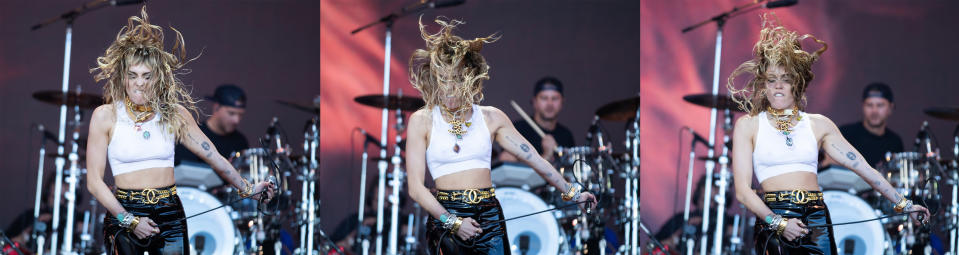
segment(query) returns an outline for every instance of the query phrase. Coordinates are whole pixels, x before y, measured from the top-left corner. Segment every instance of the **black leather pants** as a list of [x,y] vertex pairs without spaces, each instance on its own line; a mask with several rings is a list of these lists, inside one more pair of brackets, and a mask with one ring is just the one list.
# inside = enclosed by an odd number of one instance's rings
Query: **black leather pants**
[[[823,227],[809,228],[810,232],[806,236],[789,241],[784,237],[776,235],[775,230],[770,230],[764,220],[760,218],[755,226],[755,242],[757,254],[825,254],[829,255],[838,254],[832,227]],[[766,202],[767,206],[776,214],[788,219],[797,218],[807,225],[813,225],[832,224],[827,207],[823,200],[819,199],[802,204],[798,204],[788,201]]]
[[[116,217],[108,214],[104,220],[104,243],[108,254],[140,254],[147,252],[152,255],[163,254],[190,254],[187,227],[185,221],[160,226],[160,233],[144,239],[139,239],[133,233],[121,228]],[[118,199],[121,205],[129,212],[136,216],[151,218],[157,225],[186,217],[178,195],[174,195],[169,197],[160,199],[156,204],[146,204],[137,200]]]
[[438,201],[446,210],[458,217],[465,218],[469,217],[477,221],[481,225],[482,235],[465,241],[442,227],[442,223],[437,219],[430,217],[427,226],[427,241],[429,254],[511,254],[509,242],[507,235],[505,222],[490,224],[489,222],[505,219],[504,218],[499,202],[494,196],[483,200],[476,204],[469,204],[459,201]]

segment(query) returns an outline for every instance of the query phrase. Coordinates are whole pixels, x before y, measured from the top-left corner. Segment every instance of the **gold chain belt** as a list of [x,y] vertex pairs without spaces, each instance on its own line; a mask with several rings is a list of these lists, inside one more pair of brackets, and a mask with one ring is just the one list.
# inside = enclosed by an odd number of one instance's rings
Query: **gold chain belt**
[[175,186],[168,189],[144,189],[140,191],[128,191],[117,190],[115,196],[119,199],[139,201],[144,204],[157,204],[160,200],[177,194],[176,192],[176,188]]
[[495,197],[495,188],[490,188],[488,189],[470,189],[459,191],[448,192],[440,191],[437,192],[437,199],[441,201],[460,201],[464,202],[468,204],[479,204],[482,200]]
[[806,204],[806,203],[823,199],[823,193],[820,191],[809,191],[798,189],[790,191],[769,192],[764,195],[764,200],[767,202],[776,202],[787,201],[796,204]]

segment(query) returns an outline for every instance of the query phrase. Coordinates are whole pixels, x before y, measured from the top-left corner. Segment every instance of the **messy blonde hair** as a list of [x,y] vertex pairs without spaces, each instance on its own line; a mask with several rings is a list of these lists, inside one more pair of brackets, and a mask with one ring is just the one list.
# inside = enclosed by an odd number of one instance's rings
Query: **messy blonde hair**
[[150,86],[153,97],[148,99],[147,103],[160,118],[160,123],[179,138],[187,133],[186,121],[178,112],[177,106],[183,106],[194,115],[196,114],[196,100],[192,98],[177,75],[186,74],[188,70],[180,70],[185,64],[195,59],[185,59],[184,40],[181,33],[174,28],[170,27],[176,36],[171,52],[164,51],[163,44],[164,35],[161,27],[150,24],[145,5],[141,10],[141,17],[131,16],[128,20],[128,24],[121,29],[115,40],[107,49],[103,55],[97,58],[97,67],[90,70],[94,75],[96,82],[107,80],[103,87],[104,93],[104,101],[108,104],[117,102],[122,103],[128,98],[125,87],[128,68],[142,63],[150,68],[153,75]]
[[[467,40],[452,34],[452,30],[458,25],[466,23],[458,20],[445,21],[438,17],[435,22],[440,25],[440,29],[435,35],[427,32],[420,16],[419,26],[422,37],[426,43],[426,48],[415,50],[409,62],[410,81],[413,87],[419,90],[426,104],[426,109],[432,109],[433,105],[442,105],[441,96],[444,92],[459,99],[466,105],[477,103],[483,101],[483,81],[489,79],[489,67],[485,59],[480,53],[484,43],[490,43],[500,39],[496,34],[471,40]],[[444,91],[443,86],[448,86]]]
[[[788,30],[776,21],[775,15],[764,15],[759,40],[753,48],[754,58],[739,65],[728,78],[727,88],[734,101],[739,104],[740,108],[753,116],[765,110],[770,104],[764,92],[765,88],[766,74],[768,66],[781,66],[793,81],[792,92],[797,107],[801,110],[805,110],[806,100],[805,93],[809,83],[814,77],[811,69],[812,65],[828,47],[826,43],[809,34],[800,36],[797,32]],[[810,38],[823,46],[812,54],[801,49],[801,41]],[[749,73],[753,76],[742,89],[737,89],[734,84],[735,77],[744,73]]]

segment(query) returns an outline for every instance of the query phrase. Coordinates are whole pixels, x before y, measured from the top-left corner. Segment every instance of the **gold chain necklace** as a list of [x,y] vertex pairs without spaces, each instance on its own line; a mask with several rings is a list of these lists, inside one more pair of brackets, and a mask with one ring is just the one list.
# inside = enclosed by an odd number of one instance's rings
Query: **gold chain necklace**
[[[793,141],[791,135],[795,126],[802,118],[798,111],[798,108],[794,105],[792,109],[775,109],[771,107],[767,107],[767,112],[771,114],[776,122],[775,128],[783,135],[786,137],[786,146],[793,146]],[[796,123],[793,123],[794,115],[795,117]]]
[[441,105],[444,112],[450,119],[449,123],[452,127],[448,131],[456,138],[456,142],[454,143],[453,152],[458,153],[460,149],[459,143],[463,140],[463,136],[468,132],[467,128],[471,126],[471,122],[465,120],[460,118],[460,113],[466,110],[469,105],[464,105],[454,110],[449,110],[445,105]]
[[142,125],[147,119],[153,115],[152,107],[148,106],[140,105],[135,105],[128,99],[125,100],[126,108],[127,112],[135,117],[134,121],[134,125],[137,132],[144,131],[142,135],[144,139],[150,139],[150,131],[142,129]]

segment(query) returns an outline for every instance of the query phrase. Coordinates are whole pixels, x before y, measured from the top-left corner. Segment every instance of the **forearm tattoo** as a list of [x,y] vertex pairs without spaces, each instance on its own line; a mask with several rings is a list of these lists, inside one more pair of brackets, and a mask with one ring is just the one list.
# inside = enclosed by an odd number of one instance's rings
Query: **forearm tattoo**
[[[214,171],[216,172],[225,179],[227,179],[236,187],[242,189],[244,185],[242,178],[236,171],[228,171],[223,167],[213,167]],[[188,133],[188,138],[194,143],[200,146],[206,153],[204,157],[209,162],[214,160],[213,155],[213,150],[211,150],[212,147],[209,142],[205,141],[201,141]],[[212,166],[216,166],[218,164],[209,164]]]
[[[520,141],[509,135],[504,136],[508,142],[513,146],[519,147],[523,152],[524,155],[519,155],[527,160],[531,160],[534,155],[535,154],[531,152],[532,150],[530,145]],[[554,175],[550,169],[543,170],[543,167],[537,167],[535,163],[532,164],[534,169],[539,169],[539,171],[547,182],[552,184],[555,186],[561,186],[566,181],[559,175]],[[568,190],[568,183],[567,186],[562,189]]]
[[863,179],[867,179],[871,185],[875,189],[887,197],[895,198],[899,196],[898,192],[896,192],[894,188],[886,182],[884,182],[884,177],[877,171],[868,166],[867,169],[859,169],[858,166],[862,160],[851,150],[842,150],[837,144],[831,144],[832,147],[845,156],[849,161],[845,163],[854,170],[859,170],[862,174]]

